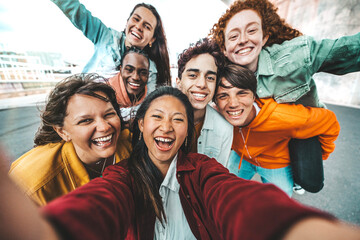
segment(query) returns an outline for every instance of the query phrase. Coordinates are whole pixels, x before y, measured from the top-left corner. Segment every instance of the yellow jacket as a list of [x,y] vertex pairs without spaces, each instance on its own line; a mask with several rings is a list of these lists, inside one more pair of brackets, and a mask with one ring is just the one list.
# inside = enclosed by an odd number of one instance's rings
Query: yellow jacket
[[[56,143],[52,143],[34,148],[13,162],[9,171],[9,175],[25,192],[34,202],[40,206],[46,205],[50,201],[71,191],[89,182],[90,178],[85,168],[76,153],[72,142],[62,142]],[[131,148],[131,142],[129,130],[125,129],[121,133],[118,140],[118,144],[115,155],[115,159],[116,163],[130,156]]]

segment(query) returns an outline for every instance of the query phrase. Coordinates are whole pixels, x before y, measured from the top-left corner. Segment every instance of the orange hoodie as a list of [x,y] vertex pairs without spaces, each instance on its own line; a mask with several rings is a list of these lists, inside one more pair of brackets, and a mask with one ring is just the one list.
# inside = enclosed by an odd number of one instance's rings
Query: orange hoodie
[[288,144],[291,138],[306,139],[311,137],[318,136],[322,147],[322,156],[325,161],[335,148],[334,142],[339,134],[340,126],[333,111],[321,108],[304,107],[303,105],[287,104],[278,104],[272,98],[266,99],[256,100],[256,102],[261,109],[253,121],[247,126],[242,128],[234,127],[234,135],[232,149],[249,162],[257,166],[269,169],[274,169],[288,166],[290,163]]

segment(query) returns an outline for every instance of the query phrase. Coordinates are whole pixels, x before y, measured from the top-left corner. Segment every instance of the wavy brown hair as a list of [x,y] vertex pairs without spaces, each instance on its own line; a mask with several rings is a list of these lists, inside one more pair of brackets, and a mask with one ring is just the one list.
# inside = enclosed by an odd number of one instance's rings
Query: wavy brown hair
[[[35,136],[34,141],[35,147],[38,146],[50,143],[56,143],[62,141],[62,139],[52,127],[57,126],[63,127],[64,121],[67,114],[67,107],[69,99],[76,94],[80,94],[94,97],[106,102],[110,102],[119,116],[121,123],[122,123],[119,106],[117,102],[115,92],[112,87],[104,83],[107,80],[98,74],[75,74],[59,82],[49,94],[45,107],[40,116],[42,121],[40,126]],[[102,92],[108,97],[106,98],[96,93],[97,92]]]
[[278,8],[273,5],[270,1],[266,0],[237,0],[232,4],[213,27],[210,32],[209,36],[216,41],[223,51],[225,48],[225,42],[224,31],[226,26],[228,22],[234,15],[243,10],[252,10],[256,11],[259,15],[261,19],[262,23],[262,28],[264,36],[269,35],[269,38],[264,47],[273,45],[274,43],[280,44],[287,40],[289,40],[302,35],[302,33],[296,29],[293,28],[282,19],[280,17],[277,13]]

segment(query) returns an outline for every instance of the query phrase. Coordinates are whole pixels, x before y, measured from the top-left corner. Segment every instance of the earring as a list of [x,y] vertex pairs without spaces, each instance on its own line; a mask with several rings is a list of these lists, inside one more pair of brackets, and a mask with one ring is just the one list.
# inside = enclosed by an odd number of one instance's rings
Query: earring
[[139,142],[141,140],[142,136],[142,132],[140,130],[139,138]]
[[187,136],[185,139],[185,147],[187,147]]
[[149,45],[150,49],[152,47],[152,43],[150,41]]

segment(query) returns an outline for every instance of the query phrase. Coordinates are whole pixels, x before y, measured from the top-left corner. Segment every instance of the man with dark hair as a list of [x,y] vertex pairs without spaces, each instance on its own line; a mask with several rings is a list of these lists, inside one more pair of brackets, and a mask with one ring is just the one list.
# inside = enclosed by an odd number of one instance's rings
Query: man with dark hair
[[192,45],[181,54],[178,60],[178,77],[176,81],[177,86],[183,93],[187,95],[194,109],[195,136],[192,145],[192,152],[201,153],[214,158],[226,167],[230,154],[233,135],[233,127],[215,110],[209,104],[213,97],[218,79],[218,74],[224,63],[225,58],[223,54],[215,43],[205,38]]

